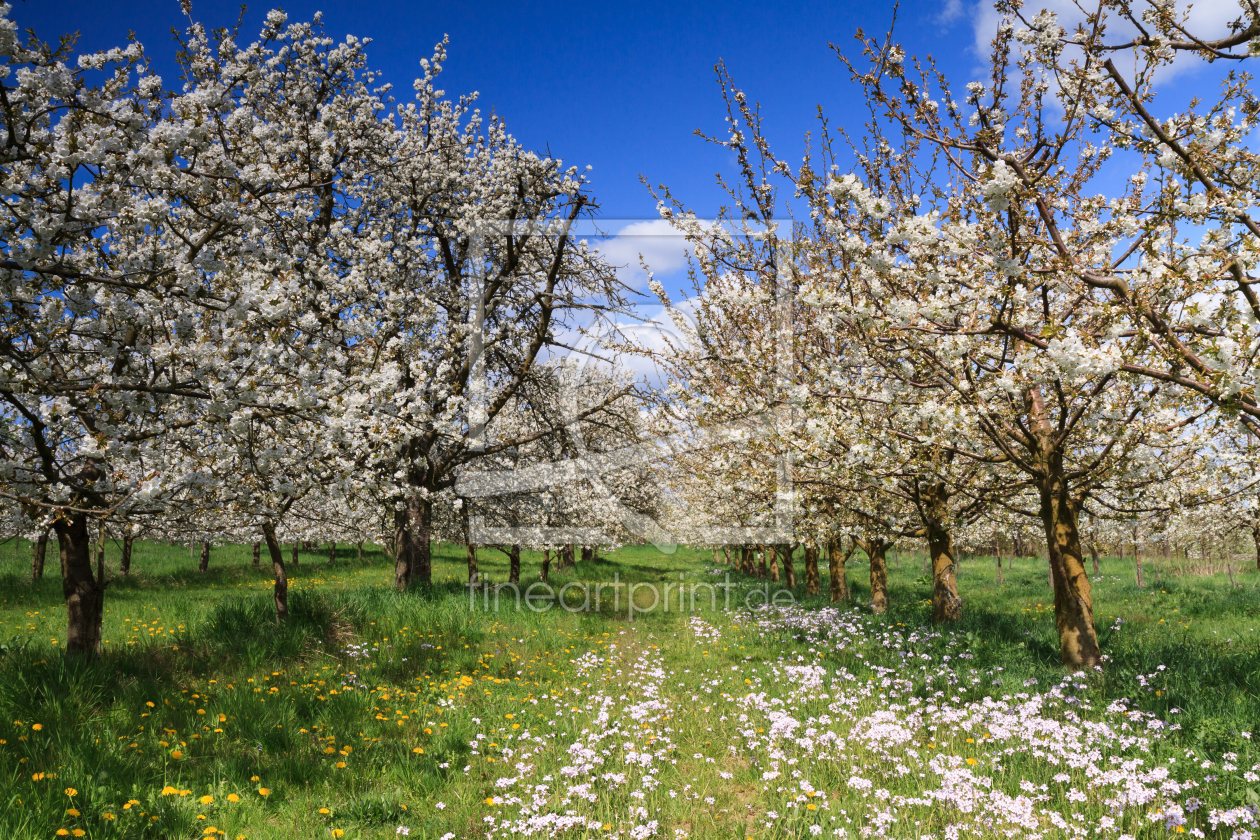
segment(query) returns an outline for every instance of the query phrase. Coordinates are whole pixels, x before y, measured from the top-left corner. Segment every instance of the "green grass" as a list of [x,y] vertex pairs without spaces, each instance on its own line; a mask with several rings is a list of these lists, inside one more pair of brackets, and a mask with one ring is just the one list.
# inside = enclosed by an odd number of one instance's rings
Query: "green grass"
[[[565,837],[628,836],[642,801],[664,838],[677,828],[692,837],[806,837],[813,810],[771,821],[767,813],[786,813],[783,789],[761,778],[764,762],[732,712],[713,716],[758,686],[804,716],[815,699],[793,698],[782,663],[807,660],[874,681],[906,669],[900,653],[879,644],[837,649],[812,638],[757,629],[741,605],[754,582],[733,574],[732,609],[698,614],[723,635],[708,645],[688,630],[689,614],[675,609],[629,615],[624,595],[606,587],[596,611],[481,610],[464,589],[463,547],[439,546],[431,592],[394,593],[391,561],[373,548],[359,564],[353,546],[341,546],[331,566],[322,547],[291,570],[290,621],[276,626],[267,570],[251,568],[249,547],[215,548],[209,572],[200,574],[186,547],[137,543],[130,577],[114,577],[106,594],[105,653],[97,663],[66,662],[61,653],[65,619],[53,549],[45,579],[31,587],[28,548],[9,542],[0,557],[0,838],[54,837],[59,829],[92,837],[203,837],[211,827],[227,837],[394,837],[398,825],[423,838],[486,836],[486,814],[506,815],[518,806],[494,783],[521,762],[552,777],[546,797],[558,796],[568,745],[599,730],[595,696],[632,704],[650,694],[670,709],[644,712],[645,744],[670,746],[644,801],[609,783],[589,806],[600,827],[568,828]],[[1138,590],[1129,563],[1106,558],[1095,584],[1096,616],[1109,667],[1087,687],[1095,709],[1118,698],[1181,727],[1162,736],[1153,757],[1237,753],[1239,766],[1258,760],[1254,743],[1241,734],[1260,727],[1260,577],[1249,571],[1231,589],[1225,576],[1165,577]],[[1000,587],[988,558],[963,563],[964,619],[945,633],[901,636],[952,678],[959,701],[1061,683],[1051,597],[1042,560],[1017,559]],[[618,581],[693,586],[723,580],[707,573],[710,552],[629,547],[553,578],[553,585]],[[882,618],[857,613],[871,638],[928,624],[930,587],[917,560],[890,562],[891,610]],[[857,795],[832,768],[832,760],[810,770],[832,817]],[[507,578],[507,557],[488,548],[479,552],[481,569],[494,582]],[[867,599],[866,567],[855,557],[848,570],[855,603]],[[1220,801],[1245,804],[1255,792],[1243,784],[1219,788]],[[522,578],[536,580],[540,555],[524,552]],[[828,606],[797,588],[806,611]],[[1000,673],[1000,688],[970,675]],[[912,690],[930,698],[931,676]],[[932,750],[945,747],[948,734],[938,731]],[[520,739],[531,729],[547,747]],[[904,837],[930,833],[927,820]],[[642,676],[650,662],[666,677]]]

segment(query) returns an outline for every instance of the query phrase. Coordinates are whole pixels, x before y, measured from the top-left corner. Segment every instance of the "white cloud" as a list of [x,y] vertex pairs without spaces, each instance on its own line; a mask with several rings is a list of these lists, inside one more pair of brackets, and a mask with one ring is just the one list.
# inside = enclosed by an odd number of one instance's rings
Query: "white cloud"
[[667,275],[685,266],[688,253],[687,243],[684,237],[664,219],[631,223],[621,228],[612,238],[591,243],[609,263],[618,268],[618,277],[630,287],[640,290],[646,290],[647,274],[641,266],[641,258],[654,275]]
[[939,23],[944,24],[949,24],[954,22],[965,16],[966,11],[963,0],[945,0],[941,11],[937,18]]

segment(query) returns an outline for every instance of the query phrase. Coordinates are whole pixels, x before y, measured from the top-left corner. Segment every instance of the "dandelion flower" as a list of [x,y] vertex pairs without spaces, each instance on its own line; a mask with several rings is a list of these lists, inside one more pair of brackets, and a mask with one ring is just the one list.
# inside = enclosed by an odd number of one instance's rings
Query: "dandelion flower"
[[72,797],[77,795],[78,791],[71,787],[69,787],[64,790],[66,796]]
[[413,748],[412,752],[418,754],[423,754],[424,750],[420,747],[416,747],[414,748]]
[[36,723],[31,726],[32,730],[37,731],[41,731],[43,727],[41,723]]
[[206,805],[210,804],[214,801],[212,795],[203,795],[199,800],[200,804]]
[[171,757],[175,759],[179,759],[183,757],[183,752],[177,749],[171,752]]
[[231,803],[239,802],[240,798],[237,794],[233,793],[227,796],[227,801]]
[[330,810],[326,807],[321,807],[317,812],[323,815],[327,815],[330,814]]
[[265,797],[269,796],[271,792],[270,789],[261,786],[258,790],[259,795]]

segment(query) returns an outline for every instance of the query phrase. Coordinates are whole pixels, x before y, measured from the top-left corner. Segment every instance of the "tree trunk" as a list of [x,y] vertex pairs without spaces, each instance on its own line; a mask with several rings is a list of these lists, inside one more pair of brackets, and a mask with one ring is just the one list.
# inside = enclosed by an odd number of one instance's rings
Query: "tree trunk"
[[432,525],[432,503],[429,499],[416,496],[411,499],[409,506],[410,513],[413,565],[413,576],[418,577],[420,582],[426,586],[432,586],[432,562],[431,547]]
[[829,587],[830,603],[848,602],[849,597],[846,564],[854,549],[853,544],[847,551],[843,550],[841,537],[835,537],[828,543]]
[[943,481],[930,487],[923,495],[926,532],[931,563],[933,583],[932,607],[934,621],[940,623],[957,621],[961,616],[962,602],[957,589],[957,571],[952,544],[952,535],[949,530],[948,491]]
[[762,579],[768,579],[769,573],[767,558],[766,556],[767,550],[766,546],[760,546],[757,548],[758,560],[758,577]]
[[774,582],[780,582],[779,552],[778,547],[772,545],[766,547],[769,562],[768,571],[768,580]]
[[32,583],[40,581],[43,577],[48,543],[48,532],[46,530],[40,533],[37,541],[33,544],[32,551]]
[[406,591],[410,586],[413,569],[412,544],[410,532],[411,528],[409,508],[395,510],[394,519],[395,567],[395,587],[397,591]]
[[337,544],[335,540],[330,542],[328,552],[328,563],[331,565],[336,563],[336,556]]
[[889,545],[878,537],[863,546],[870,560],[871,609],[875,614],[885,614],[889,602],[887,586],[887,570],[885,553]]
[[510,546],[509,555],[509,578],[508,582],[515,585],[520,583],[521,547],[518,543]]
[[134,538],[129,534],[123,536],[123,541],[120,562],[120,574],[129,575],[132,556]]
[[[287,574],[283,558],[283,552],[280,544],[276,538],[274,524],[270,522],[263,522],[262,529],[264,539],[267,545],[269,555],[272,562],[274,577],[273,598],[278,622],[288,618],[287,593],[288,587]],[[294,543],[294,556],[297,551],[297,543]]]
[[804,552],[806,587],[806,595],[813,595],[819,594],[821,588],[820,584],[819,563],[819,547],[815,544],[808,544],[805,548]]
[[1136,583],[1139,589],[1144,588],[1144,578],[1139,545],[1137,528],[1135,526],[1134,531],[1134,549],[1133,556],[1135,564],[1135,569]]
[[1257,571],[1260,572],[1260,522],[1258,522],[1252,526],[1253,539],[1256,547],[1256,561]]
[[295,540],[292,546],[291,555],[291,564],[296,567],[300,565],[299,558],[300,543]]
[[788,589],[794,590],[796,586],[796,579],[793,554],[794,552],[794,547],[790,545],[781,546],[780,552],[783,565],[784,583]]
[[1099,559],[1096,544],[1091,542],[1089,549],[1090,551],[1093,567],[1093,571],[1096,576],[1100,574]]
[[363,553],[363,547],[364,541],[360,540],[356,542],[356,558],[357,562],[362,563],[364,558]]
[[479,572],[478,561],[476,550],[476,546],[469,542],[466,545],[467,575],[467,580],[472,583],[477,581]]
[[552,560],[552,555],[550,550],[544,548],[540,577],[545,584],[549,579],[549,573]]
[[74,513],[55,521],[53,526],[57,534],[63,571],[63,591],[68,611],[67,654],[92,658],[100,655],[105,583],[103,563],[98,561],[97,574],[93,576],[91,543],[86,513]]
[[201,546],[198,571],[203,573],[207,571],[210,558],[210,544],[206,541],[202,541]]
[[252,543],[252,564],[255,568],[260,566],[261,552],[261,544],[258,540]]
[[1046,533],[1049,560],[1054,589],[1056,624],[1060,638],[1061,660],[1065,665],[1089,667],[1101,665],[1102,660],[1095,630],[1091,586],[1083,562],[1077,522],[1077,510],[1071,499],[1064,475],[1061,452],[1049,452],[1047,459],[1046,477],[1041,488],[1041,514]]
[[738,549],[740,561],[739,571],[743,574],[751,577],[755,575],[755,567],[753,562],[751,549],[747,546],[742,546]]

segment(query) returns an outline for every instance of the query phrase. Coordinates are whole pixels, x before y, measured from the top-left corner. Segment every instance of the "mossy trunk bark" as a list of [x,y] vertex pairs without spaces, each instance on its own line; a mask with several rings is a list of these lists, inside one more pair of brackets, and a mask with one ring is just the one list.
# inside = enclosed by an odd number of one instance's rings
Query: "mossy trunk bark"
[[1056,625],[1060,640],[1061,661],[1068,666],[1093,667],[1102,663],[1094,622],[1091,586],[1083,562],[1077,519],[1078,513],[1077,504],[1070,498],[1063,472],[1061,456],[1051,457],[1041,491],[1041,515],[1046,533],[1051,573],[1054,589]]
[[828,545],[829,589],[830,603],[848,602],[849,597],[846,563],[855,549],[852,545],[847,551],[843,550],[841,538],[837,537],[831,540]]
[[790,545],[780,546],[780,555],[783,565],[783,581],[788,589],[795,589],[796,585],[796,578],[793,555],[795,547]]
[[57,520],[53,526],[57,534],[63,571],[63,589],[68,615],[66,652],[71,656],[93,658],[100,655],[105,583],[103,563],[98,562],[96,576],[92,569],[92,548],[86,513],[73,513]]
[[432,502],[427,498],[413,496],[408,505],[410,526],[408,533],[411,543],[410,549],[411,565],[411,578],[426,586],[432,585]]
[[48,543],[48,532],[44,531],[39,536],[37,540],[32,547],[32,583],[37,582],[42,579],[44,572]]
[[287,574],[283,558],[283,550],[276,537],[274,523],[264,522],[262,526],[263,535],[273,567],[274,582],[273,587],[273,599],[278,621],[283,621],[287,619],[289,614],[287,602],[288,585]]
[[519,584],[520,580],[521,554],[521,546],[517,544],[510,545],[509,556],[509,578],[508,582],[512,584]]
[[923,518],[928,544],[933,580],[933,620],[938,623],[956,622],[962,614],[962,602],[957,589],[957,569],[949,526],[948,490],[942,481],[926,488],[921,494]]
[[805,546],[804,553],[806,588],[806,595],[812,595],[820,594],[821,586],[819,568],[819,549],[817,545],[812,544]]
[[871,608],[874,613],[881,614],[887,611],[889,600],[887,582],[886,552],[888,547],[887,543],[880,539],[876,539],[867,544],[871,547],[867,551],[870,563]]
[[395,591],[405,591],[410,587],[413,563],[412,552],[412,541],[410,535],[411,524],[409,510],[405,508],[394,510],[394,534],[393,538],[395,546]]
[[1260,521],[1252,525],[1253,538],[1256,549],[1256,561],[1257,571],[1260,572]]

